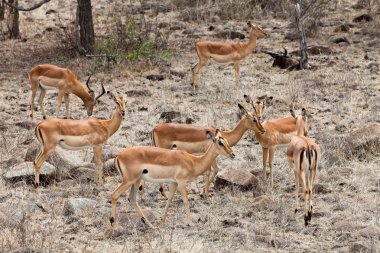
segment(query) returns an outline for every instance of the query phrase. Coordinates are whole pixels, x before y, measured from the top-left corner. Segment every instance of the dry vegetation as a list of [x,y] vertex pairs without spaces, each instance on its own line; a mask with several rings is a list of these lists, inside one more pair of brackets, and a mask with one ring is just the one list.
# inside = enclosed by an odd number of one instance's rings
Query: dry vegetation
[[[252,97],[273,96],[273,101],[265,107],[265,120],[287,116],[291,107],[298,109],[304,107],[311,113],[312,137],[320,144],[323,158],[317,174],[314,198],[314,215],[309,226],[305,227],[301,213],[294,214],[294,182],[293,173],[286,160],[285,147],[278,147],[275,154],[274,189],[269,189],[261,179],[255,190],[242,192],[237,189],[212,190],[210,199],[201,198],[199,193],[203,187],[203,179],[189,185],[189,195],[195,226],[188,228],[181,198],[176,195],[166,223],[150,230],[136,217],[125,196],[120,198],[117,210],[120,227],[112,231],[109,223],[111,194],[121,180],[113,170],[107,172],[104,187],[97,187],[92,180],[92,166],[84,165],[74,173],[57,176],[38,195],[28,179],[10,183],[0,177],[0,252],[311,252],[380,252],[380,214],[379,143],[375,142],[359,156],[347,143],[348,134],[380,120],[379,48],[380,22],[378,1],[316,1],[323,5],[314,7],[305,19],[312,37],[307,40],[309,45],[329,46],[335,52],[331,54],[308,55],[312,69],[290,72],[271,67],[271,57],[261,53],[251,55],[241,62],[241,89],[235,89],[232,65],[224,66],[211,62],[201,71],[199,91],[192,90],[190,68],[196,60],[194,42],[203,39],[211,39],[219,31],[237,31],[247,35],[246,19],[262,25],[271,35],[259,40],[257,46],[279,51],[285,46],[290,52],[299,48],[298,40],[291,40],[289,34],[294,33],[291,0],[278,6],[276,1],[127,1],[93,0],[93,11],[99,47],[117,55],[117,64],[104,60],[79,57],[69,45],[76,6],[75,2],[53,1],[32,12],[20,14],[22,39],[0,41],[0,160],[2,173],[9,171],[12,166],[24,161],[27,149],[34,144],[34,124],[43,118],[39,111],[36,122],[30,122],[29,111],[30,90],[27,78],[28,69],[39,63],[50,63],[70,67],[83,82],[91,69],[101,64],[94,79],[104,79],[106,88],[120,94],[128,94],[127,115],[120,129],[107,143],[119,149],[136,145],[150,145],[149,132],[157,124],[164,121],[159,116],[164,112],[179,112],[173,121],[217,126],[224,129],[231,129],[237,122],[238,102],[243,103],[243,95],[248,93]],[[252,133],[248,133],[234,148],[236,160],[218,159],[222,173],[230,169],[241,169],[261,173],[261,150]],[[147,38],[141,33],[128,37],[128,33],[120,35],[117,31],[134,18],[148,25],[133,30],[149,32],[153,45],[152,52],[149,44],[142,52],[149,53],[136,60],[128,48],[136,37]],[[153,220],[162,213],[165,203],[155,185],[147,184],[146,194],[140,202]],[[95,109],[95,117],[109,118],[115,106],[105,96]],[[74,198],[88,198],[93,204],[79,212],[71,211],[67,203]],[[71,96],[71,113],[76,118],[84,118],[86,113],[79,99]],[[67,154],[82,162],[92,162],[92,149]],[[53,115],[56,95],[50,92],[45,99],[47,113]],[[103,44],[111,38],[110,34],[127,38],[115,45]],[[371,13],[372,21],[352,22],[356,16]],[[346,38],[348,42],[333,43],[338,38]],[[160,77],[164,80],[151,80],[146,77]]]

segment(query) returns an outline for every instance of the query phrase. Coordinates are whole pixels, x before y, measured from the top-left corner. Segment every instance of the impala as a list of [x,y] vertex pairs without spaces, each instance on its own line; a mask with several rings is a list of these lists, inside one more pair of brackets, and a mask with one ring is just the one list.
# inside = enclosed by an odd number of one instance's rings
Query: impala
[[[157,126],[153,129],[151,135],[152,139],[152,143],[154,146],[168,149],[173,149],[173,147],[179,150],[185,150],[190,153],[195,154],[204,153],[208,148],[210,141],[208,140],[206,132],[208,131],[212,133],[216,133],[216,128],[204,126],[185,124],[164,123]],[[221,135],[228,141],[231,147],[238,143],[247,130],[253,130],[256,134],[261,134],[265,132],[265,130],[259,121],[240,104],[238,104],[241,111],[245,115],[231,131],[221,131]],[[211,170],[209,169],[205,175],[205,186],[204,193],[207,197],[209,194],[209,186],[211,182],[213,182],[218,172],[218,168],[216,160],[212,162],[213,174],[210,181],[210,174]],[[159,189],[162,195],[166,197],[161,184]],[[141,192],[144,187],[140,187]]]
[[195,156],[183,150],[172,150],[154,147],[145,147],[141,146],[128,148],[121,152],[115,159],[115,166],[122,177],[122,182],[113,193],[111,202],[112,206],[110,222],[114,226],[116,211],[116,204],[118,199],[122,193],[131,187],[129,198],[131,204],[141,216],[143,221],[151,227],[152,225],[143,213],[136,200],[137,193],[141,180],[157,183],[171,183],[170,188],[169,195],[161,221],[165,221],[169,206],[177,189],[181,193],[189,225],[193,225],[190,210],[186,186],[187,182],[195,179],[209,169],[215,158],[219,155],[223,155],[229,157],[234,158],[235,156],[226,139],[222,137],[218,130],[216,130],[216,135],[214,138],[211,133],[207,131],[207,136],[212,139],[212,143],[208,147],[205,153],[201,156]]
[[57,66],[49,64],[41,64],[43,65],[38,65],[31,69],[28,74],[32,92],[30,107],[32,121],[34,118],[34,101],[37,90],[40,89],[39,104],[40,108],[43,114],[43,119],[46,119],[46,115],[43,104],[43,100],[48,89],[58,89],[58,95],[55,114],[57,118],[59,113],[63,97],[65,102],[66,112],[66,118],[70,118],[69,111],[69,94],[73,93],[81,99],[86,107],[88,116],[92,116],[93,109],[96,102],[105,92],[104,88],[102,83],[102,92],[99,96],[95,97],[95,93],[89,86],[91,75],[89,77],[86,82],[87,90],[71,71],[70,69],[61,68]]
[[235,80],[236,86],[240,86],[239,76],[240,60],[244,59],[250,53],[255,50],[256,46],[256,39],[262,37],[267,36],[267,32],[263,30],[260,26],[251,24],[251,22],[247,22],[248,26],[251,28],[249,40],[247,43],[240,43],[242,42],[233,43],[214,41],[200,41],[195,44],[197,52],[198,58],[198,62],[192,68],[193,81],[192,83],[193,87],[198,87],[198,75],[202,67],[205,66],[210,58],[219,63],[223,63],[234,62],[234,66]]
[[262,147],[262,150],[263,178],[266,179],[266,165],[268,158],[268,152],[269,154],[270,180],[270,186],[273,187],[273,163],[275,148],[276,145],[281,145],[288,144],[291,140],[292,137],[296,135],[296,125],[293,116],[289,116],[279,119],[263,121],[262,125],[265,130],[265,134],[262,134],[255,132],[255,137]]
[[305,225],[306,227],[311,220],[312,212],[312,189],[316,174],[321,152],[319,146],[311,139],[306,137],[308,130],[308,124],[306,115],[306,111],[303,107],[301,115],[296,116],[292,109],[291,113],[296,122],[297,134],[292,139],[287,148],[287,156],[289,164],[294,168],[295,183],[296,207],[295,212],[298,211],[299,198],[298,194],[299,190],[299,180],[301,179],[305,204],[304,208],[305,212],[304,217]]
[[255,115],[257,119],[261,122],[262,122],[263,113],[264,107],[264,102],[259,100],[255,102],[253,102],[249,95],[244,95],[244,97],[247,103],[251,104],[254,110]]
[[34,161],[35,177],[35,187],[39,188],[39,180],[40,168],[51,152],[53,152],[58,143],[62,148],[71,150],[80,149],[92,146],[94,154],[96,166],[95,175],[95,180],[99,186],[102,184],[102,177],[103,173],[102,162],[102,146],[119,128],[125,112],[125,98],[117,97],[110,93],[110,95],[117,105],[111,119],[107,120],[96,119],[94,118],[77,120],[52,118],[43,121],[36,126],[35,131],[36,136],[41,146],[41,151]]

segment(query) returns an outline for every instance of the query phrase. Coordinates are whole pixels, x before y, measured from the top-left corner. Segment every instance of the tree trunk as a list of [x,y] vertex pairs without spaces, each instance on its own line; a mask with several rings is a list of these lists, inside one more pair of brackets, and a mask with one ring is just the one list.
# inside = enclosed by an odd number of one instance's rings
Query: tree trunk
[[[9,12],[7,20],[8,31],[9,33],[9,38],[13,39],[14,38],[18,38],[20,37],[19,24],[19,14],[18,10],[12,7],[9,7]],[[18,6],[18,0],[9,0],[8,2],[13,5],[16,6]]]
[[4,0],[0,0],[0,20],[4,20],[5,14],[4,16],[5,10],[5,5],[3,1]]
[[301,58],[299,66],[300,66],[300,69],[308,69],[309,67],[308,61],[307,50],[306,37],[302,21],[300,15],[301,12],[299,3],[297,3],[295,7],[296,11],[296,21],[298,24],[298,29],[300,33],[300,48]]
[[77,41],[78,41],[78,47],[79,51],[81,54],[85,54],[91,52],[92,52],[94,46],[95,40],[95,39],[92,16],[92,11],[91,0],[77,0],[78,4],[77,9],[77,27],[79,27],[79,31],[78,33],[79,37]]

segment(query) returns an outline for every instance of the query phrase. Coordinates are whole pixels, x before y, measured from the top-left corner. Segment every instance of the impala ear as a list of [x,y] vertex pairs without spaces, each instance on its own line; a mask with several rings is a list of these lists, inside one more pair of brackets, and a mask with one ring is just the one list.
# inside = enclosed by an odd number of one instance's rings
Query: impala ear
[[252,23],[249,21],[248,20],[247,25],[250,27],[252,27]]
[[247,116],[248,114],[248,113],[245,107],[243,106],[239,103],[238,102],[238,106],[241,112]]
[[291,108],[290,111],[291,116],[293,116],[293,118],[296,118],[296,116],[293,110]]
[[213,139],[211,140],[215,143],[216,142],[216,138],[213,136],[212,135],[210,131],[205,132],[207,133],[207,138],[209,139]]
[[250,96],[245,94],[244,97],[244,98],[247,103],[251,103],[252,100],[251,100]]
[[302,108],[301,114],[304,119],[305,121],[306,119],[306,115],[307,117],[306,113],[306,109],[304,108]]

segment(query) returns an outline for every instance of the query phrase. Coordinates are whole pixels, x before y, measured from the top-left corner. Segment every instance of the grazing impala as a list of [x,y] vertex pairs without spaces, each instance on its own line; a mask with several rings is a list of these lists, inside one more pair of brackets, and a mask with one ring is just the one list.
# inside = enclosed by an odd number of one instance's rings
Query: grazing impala
[[186,187],[187,182],[195,179],[209,169],[211,165],[218,155],[222,155],[233,158],[235,156],[226,139],[222,137],[218,130],[216,130],[216,135],[214,138],[211,133],[207,131],[207,136],[212,139],[212,143],[208,145],[208,148],[202,156],[195,156],[183,150],[171,150],[162,148],[143,146],[128,148],[121,152],[115,159],[115,166],[122,177],[122,182],[112,195],[112,206],[110,222],[114,226],[116,211],[116,204],[118,199],[122,193],[131,187],[129,200],[139,214],[145,223],[152,227],[152,225],[146,218],[136,200],[137,193],[141,180],[157,183],[171,183],[169,196],[165,208],[162,220],[164,223],[169,206],[177,189],[180,191],[183,201],[188,220],[189,225],[193,224],[190,212],[190,209]]
[[312,139],[306,137],[308,130],[308,124],[306,115],[306,111],[303,107],[301,115],[296,116],[292,109],[291,114],[294,118],[296,122],[297,135],[293,137],[287,148],[287,156],[289,164],[294,168],[295,182],[296,207],[295,212],[298,212],[299,200],[298,194],[299,190],[299,180],[301,179],[305,204],[305,214],[304,216],[305,226],[307,226],[311,219],[312,213],[312,190],[321,153],[320,148]]
[[58,95],[55,114],[57,118],[59,113],[63,97],[65,102],[66,112],[66,118],[70,118],[69,111],[69,94],[73,93],[82,100],[86,107],[88,116],[91,116],[95,105],[98,98],[102,96],[105,92],[103,85],[102,86],[102,93],[95,98],[95,93],[89,86],[91,74],[86,82],[87,90],[71,71],[69,68],[62,68],[49,64],[41,64],[43,65],[38,65],[31,69],[28,74],[32,92],[30,108],[31,110],[31,118],[34,119],[34,101],[37,90],[40,89],[39,104],[40,108],[43,114],[43,118],[46,119],[46,115],[43,104],[43,100],[48,89],[58,89]]
[[[270,186],[273,187],[273,163],[275,148],[276,145],[281,145],[288,144],[291,140],[292,137],[296,135],[296,125],[293,116],[289,116],[284,118],[264,121],[262,124],[265,130],[265,134],[260,134],[255,131],[255,137],[262,147],[262,157],[263,171],[263,178],[266,179],[266,165],[268,158],[268,152],[269,154],[270,180]],[[254,106],[250,99],[246,99],[246,101]]]
[[102,162],[102,146],[119,128],[125,112],[125,98],[117,97],[110,93],[111,96],[117,105],[111,119],[107,120],[96,119],[94,118],[77,120],[52,118],[43,121],[36,126],[35,131],[36,136],[41,145],[41,151],[34,161],[35,175],[35,185],[37,189],[39,185],[39,180],[40,168],[50,153],[54,151],[55,147],[59,144],[62,148],[74,150],[93,146],[94,155],[96,164],[95,179],[98,185],[102,184],[103,167]]
[[256,39],[267,35],[267,32],[263,30],[260,26],[251,24],[251,22],[247,22],[248,26],[251,28],[249,40],[247,43],[240,43],[242,42],[233,43],[214,41],[200,41],[195,44],[197,52],[198,58],[198,62],[192,67],[193,81],[192,83],[193,87],[198,87],[198,76],[200,71],[203,66],[205,66],[210,58],[214,60],[219,63],[223,63],[234,62],[234,66],[235,80],[236,86],[240,86],[239,75],[240,61],[253,51],[255,50],[256,46]]
[[[208,148],[210,141],[208,140],[206,132],[208,131],[212,133],[216,133],[216,128],[195,125],[166,123],[167,124],[160,124],[153,129],[151,134],[152,140],[152,144],[157,147],[172,149],[174,145],[177,150],[185,150],[190,153],[195,154],[204,153]],[[264,128],[259,121],[240,104],[238,104],[239,108],[245,115],[231,131],[221,131],[221,135],[228,141],[231,147],[238,143],[247,130],[253,130],[256,134],[261,134],[265,132]],[[218,172],[218,166],[217,166],[216,159],[212,164],[213,174],[210,180],[210,174],[211,170],[209,169],[205,175],[205,186],[204,193],[207,197],[209,194],[209,184],[214,181],[214,179]],[[160,187],[160,191],[162,195],[166,197],[161,184]],[[144,187],[140,187],[141,192]]]

